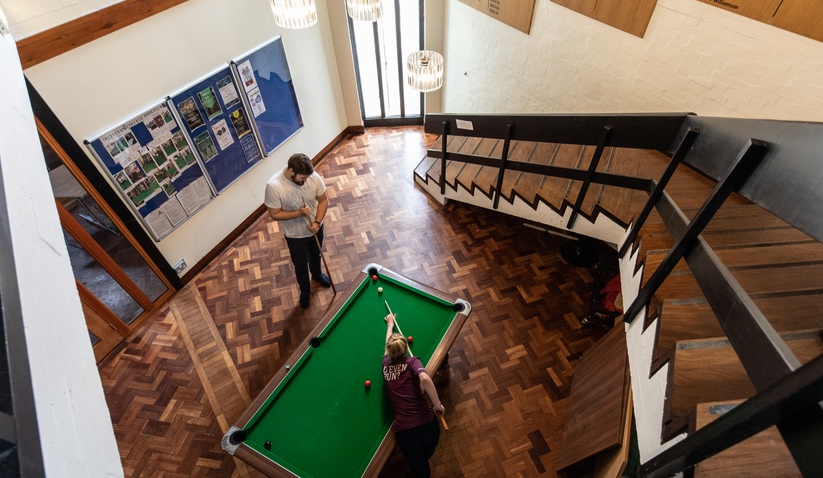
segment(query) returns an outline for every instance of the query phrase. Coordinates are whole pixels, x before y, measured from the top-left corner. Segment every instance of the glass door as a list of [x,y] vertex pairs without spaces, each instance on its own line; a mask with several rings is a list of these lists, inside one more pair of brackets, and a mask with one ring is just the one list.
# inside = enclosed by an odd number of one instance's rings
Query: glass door
[[376,22],[354,21],[348,18],[361,110],[365,126],[381,126],[407,124],[422,124],[424,105],[424,95],[405,86],[405,65],[408,55],[423,48],[423,0],[382,0],[383,16]]
[[173,293],[173,289],[137,246],[115,217],[91,191],[82,175],[73,163],[38,123],[43,151],[68,252],[96,358],[101,360],[153,311]]

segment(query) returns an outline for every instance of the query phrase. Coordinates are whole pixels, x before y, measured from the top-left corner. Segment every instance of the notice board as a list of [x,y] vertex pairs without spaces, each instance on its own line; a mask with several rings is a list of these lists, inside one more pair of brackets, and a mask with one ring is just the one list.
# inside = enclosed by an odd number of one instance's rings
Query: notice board
[[229,62],[152,106],[86,141],[89,150],[109,174],[112,184],[126,200],[156,242],[162,239],[282,144],[304,126],[281,38],[278,36]]
[[263,158],[251,125],[249,116],[239,93],[230,67],[226,66],[190,85],[182,91],[170,97],[170,101],[174,106],[184,129],[189,136],[196,151],[202,160],[209,178],[218,194],[224,190]]
[[269,154],[304,126],[282,41],[279,36],[272,40],[235,59],[231,64],[245,100],[248,104],[253,120],[253,126],[260,140],[265,155]]
[[170,106],[164,101],[149,108],[87,141],[86,145],[108,173],[111,181],[157,242],[211,201],[214,195],[193,148],[171,111]]

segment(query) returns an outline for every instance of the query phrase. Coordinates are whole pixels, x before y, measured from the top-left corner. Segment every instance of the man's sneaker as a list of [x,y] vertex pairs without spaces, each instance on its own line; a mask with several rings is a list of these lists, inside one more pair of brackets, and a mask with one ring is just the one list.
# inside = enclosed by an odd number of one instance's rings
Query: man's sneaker
[[311,279],[317,282],[324,288],[329,288],[331,285],[330,278],[325,274],[322,274],[314,277]]
[[301,292],[299,301],[300,305],[303,309],[305,309],[309,308],[310,302],[310,294],[308,293],[303,293]]

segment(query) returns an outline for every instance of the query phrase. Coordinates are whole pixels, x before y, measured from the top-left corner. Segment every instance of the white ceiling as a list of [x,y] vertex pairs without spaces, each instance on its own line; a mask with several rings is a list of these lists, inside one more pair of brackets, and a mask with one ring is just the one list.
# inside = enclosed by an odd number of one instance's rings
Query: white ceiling
[[123,0],[0,0],[0,8],[5,14],[10,32],[16,41],[52,28],[106,7],[118,3]]

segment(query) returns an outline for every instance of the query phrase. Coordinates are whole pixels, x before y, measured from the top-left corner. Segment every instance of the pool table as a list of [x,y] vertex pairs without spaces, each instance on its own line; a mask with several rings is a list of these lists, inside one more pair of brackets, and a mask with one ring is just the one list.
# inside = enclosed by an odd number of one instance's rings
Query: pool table
[[432,376],[441,364],[471,311],[470,303],[446,294],[375,264],[365,266],[347,290],[335,298],[331,308],[249,407],[223,437],[222,445],[225,450],[269,476],[330,477],[377,476],[394,447],[394,437],[391,427],[394,417],[382,379],[382,366],[386,329],[387,303],[397,318],[397,324],[405,335],[414,337],[409,347]]

